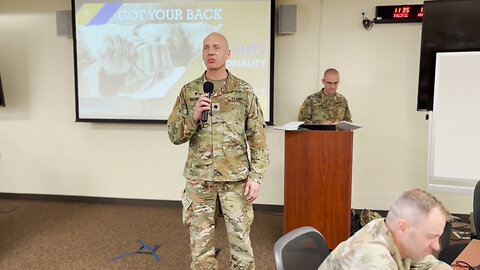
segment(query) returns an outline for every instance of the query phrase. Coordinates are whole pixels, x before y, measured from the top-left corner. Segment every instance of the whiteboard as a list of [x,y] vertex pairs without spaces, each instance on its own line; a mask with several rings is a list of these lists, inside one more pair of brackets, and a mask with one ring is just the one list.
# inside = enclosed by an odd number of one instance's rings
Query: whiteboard
[[429,155],[429,178],[440,180],[475,182],[480,179],[480,52],[450,52],[448,53],[437,53],[436,60],[433,113],[431,113]]

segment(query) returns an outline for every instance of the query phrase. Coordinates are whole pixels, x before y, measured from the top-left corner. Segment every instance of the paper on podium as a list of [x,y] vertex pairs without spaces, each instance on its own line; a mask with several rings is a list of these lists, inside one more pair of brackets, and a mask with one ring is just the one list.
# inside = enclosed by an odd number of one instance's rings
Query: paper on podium
[[292,121],[294,122],[289,122],[281,126],[275,126],[274,129],[281,130],[294,131],[299,130],[299,126],[305,122],[301,121]]
[[362,127],[363,126],[353,124],[346,121],[343,121],[336,124],[306,124],[305,125],[303,121],[293,121],[285,124],[281,126],[275,126],[274,129],[281,130],[291,131],[312,130],[336,130],[334,129],[343,130],[354,130]]
[[340,130],[345,130],[349,131],[357,129],[363,127],[360,125],[356,125],[346,121],[342,121],[337,124],[336,123],[336,128]]

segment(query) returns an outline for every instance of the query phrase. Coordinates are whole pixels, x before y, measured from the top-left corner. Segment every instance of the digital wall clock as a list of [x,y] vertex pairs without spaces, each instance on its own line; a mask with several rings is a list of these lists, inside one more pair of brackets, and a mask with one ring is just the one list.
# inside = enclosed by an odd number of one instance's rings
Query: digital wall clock
[[375,23],[398,23],[417,22],[421,22],[423,17],[423,9],[424,9],[423,5],[419,4],[420,5],[406,5],[384,6],[376,6]]

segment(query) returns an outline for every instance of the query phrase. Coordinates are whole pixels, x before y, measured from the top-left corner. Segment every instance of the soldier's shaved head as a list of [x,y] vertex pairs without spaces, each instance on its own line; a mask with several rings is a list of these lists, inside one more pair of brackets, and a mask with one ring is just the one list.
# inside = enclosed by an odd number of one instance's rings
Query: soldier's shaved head
[[393,222],[401,218],[404,218],[408,220],[412,223],[416,223],[420,218],[427,215],[432,209],[437,207],[447,220],[450,220],[450,214],[449,212],[438,199],[429,193],[420,189],[412,189],[405,192],[394,202],[389,211],[387,217],[387,222]]
[[327,74],[339,75],[339,73],[336,69],[332,68],[330,68],[326,70],[325,69],[324,76],[325,79],[325,76],[327,76]]
[[227,77],[226,61],[230,56],[230,51],[228,47],[228,43],[226,38],[221,34],[216,32],[212,32],[206,37],[203,42],[203,48],[202,55],[205,65],[207,69],[206,76],[208,79],[217,80],[223,79]]
[[211,33],[204,39],[203,43],[205,44],[206,40],[212,37],[217,37],[221,39],[224,42],[225,46],[225,47],[228,51],[229,47],[228,42],[225,36],[217,32],[213,32]]
[[439,238],[442,234],[446,221],[451,219],[450,214],[439,200],[429,193],[419,189],[412,189],[405,192],[394,202],[389,211],[385,222],[398,248],[402,258],[408,258],[419,261],[432,253],[432,250],[437,250],[440,248],[439,243]]
[[337,90],[340,79],[339,78],[339,73],[336,69],[332,68],[328,68],[324,73],[324,76],[322,80],[322,82],[324,86],[323,91],[325,95],[327,95],[331,96],[335,94]]

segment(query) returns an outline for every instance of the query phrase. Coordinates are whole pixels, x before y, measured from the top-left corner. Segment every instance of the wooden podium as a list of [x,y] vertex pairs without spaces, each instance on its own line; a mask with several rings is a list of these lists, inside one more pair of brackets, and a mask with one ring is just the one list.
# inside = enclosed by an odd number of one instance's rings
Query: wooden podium
[[309,131],[285,131],[285,165],[284,188],[284,233],[303,226],[311,226],[317,229],[324,235],[330,249],[334,248],[341,242],[350,237],[351,189],[353,142],[353,131],[329,131],[311,130]]

